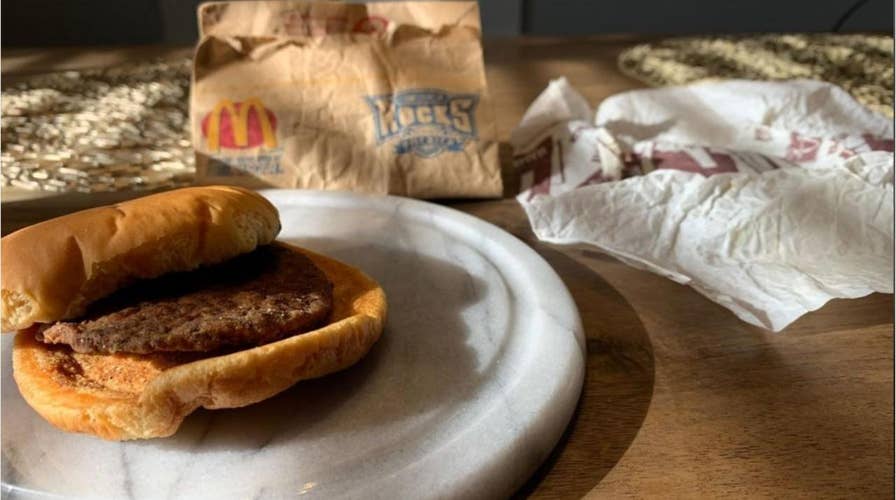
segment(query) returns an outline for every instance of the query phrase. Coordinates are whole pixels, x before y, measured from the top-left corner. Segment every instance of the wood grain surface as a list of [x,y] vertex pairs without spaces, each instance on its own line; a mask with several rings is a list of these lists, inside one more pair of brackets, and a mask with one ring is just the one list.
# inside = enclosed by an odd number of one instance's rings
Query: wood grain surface
[[[498,225],[528,243],[550,263],[569,287],[582,315],[588,346],[586,384],[574,418],[552,455],[515,496],[532,498],[627,497],[652,498],[789,498],[890,498],[894,493],[893,360],[893,295],[875,294],[855,300],[834,300],[776,335],[742,323],[733,314],[689,288],[647,272],[634,269],[585,246],[553,246],[536,241],[523,212],[513,199],[446,203]],[[611,94],[642,86],[616,70],[616,55],[644,38],[602,37],[583,39],[512,39],[486,42],[485,48],[489,85],[494,98],[500,137],[506,139],[530,102],[552,78],[566,75],[593,105]],[[111,64],[140,57],[184,55],[185,49],[143,47],[139,48],[5,51],[2,67],[5,81],[27,73]],[[81,208],[132,198],[136,193],[83,194],[31,199],[8,190],[2,206],[2,233]],[[505,166],[506,194],[511,196],[519,186],[512,171]]]

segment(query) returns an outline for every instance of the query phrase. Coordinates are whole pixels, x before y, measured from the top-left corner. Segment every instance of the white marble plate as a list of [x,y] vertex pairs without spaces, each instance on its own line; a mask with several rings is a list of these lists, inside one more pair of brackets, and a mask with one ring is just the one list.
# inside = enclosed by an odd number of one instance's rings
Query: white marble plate
[[579,317],[569,293],[552,269],[529,247],[497,227],[451,209],[409,199],[300,191],[269,191],[265,194],[279,207],[283,225],[280,240],[301,244],[358,266],[383,284],[390,302],[389,317],[384,335],[365,360],[343,373],[300,384],[269,400],[243,409],[194,412],[173,438],[119,443],[60,432],[38,417],[23,401],[10,374],[10,335],[4,335],[2,347],[2,471],[4,496],[24,497],[169,498],[287,498],[303,494],[324,498],[467,498],[504,496],[516,490],[547,456],[569,421],[580,393],[584,370],[584,341]]

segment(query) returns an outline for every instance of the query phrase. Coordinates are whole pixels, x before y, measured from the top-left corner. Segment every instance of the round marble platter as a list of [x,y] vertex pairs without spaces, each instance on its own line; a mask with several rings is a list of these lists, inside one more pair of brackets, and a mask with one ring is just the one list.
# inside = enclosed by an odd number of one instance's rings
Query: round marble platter
[[63,497],[164,499],[169,498],[290,498],[302,495],[323,498],[494,498],[508,495],[524,483],[557,443],[573,412],[583,383],[585,349],[581,321],[569,293],[554,271],[532,249],[499,228],[455,210],[411,199],[291,190],[272,190],[263,192],[279,209],[283,226],[279,239],[325,253],[361,268],[384,286],[390,306],[385,333],[365,359],[344,372],[299,384],[269,400],[241,409],[194,412],[172,438],[117,443],[61,432],[38,417],[22,399],[11,376],[11,334],[2,338],[2,472],[4,497],[27,498]]

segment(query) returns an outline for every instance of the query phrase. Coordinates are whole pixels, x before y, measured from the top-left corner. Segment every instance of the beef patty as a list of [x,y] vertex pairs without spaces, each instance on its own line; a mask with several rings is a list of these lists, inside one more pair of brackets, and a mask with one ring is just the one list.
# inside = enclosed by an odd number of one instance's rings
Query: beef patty
[[332,307],[332,285],[324,274],[304,254],[275,244],[266,246],[218,265],[201,268],[195,271],[169,274],[155,279],[138,282],[92,305],[84,316],[76,320],[45,325],[38,329],[36,336],[40,342],[69,344],[76,352],[133,353],[211,351],[264,344],[312,329],[328,318]]

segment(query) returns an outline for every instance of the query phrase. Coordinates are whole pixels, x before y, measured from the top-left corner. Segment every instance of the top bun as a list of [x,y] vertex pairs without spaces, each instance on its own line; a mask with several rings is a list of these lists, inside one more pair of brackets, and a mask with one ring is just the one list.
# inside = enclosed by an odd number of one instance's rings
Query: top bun
[[73,318],[83,314],[89,304],[136,280],[152,278],[171,272],[194,270],[200,266],[219,263],[273,241],[280,230],[278,212],[270,202],[256,193],[240,188],[224,186],[211,186],[181,189],[148,196],[118,204],[81,211],[27,227],[2,238],[2,260],[0,264],[3,331],[24,329],[36,323],[47,323]]

